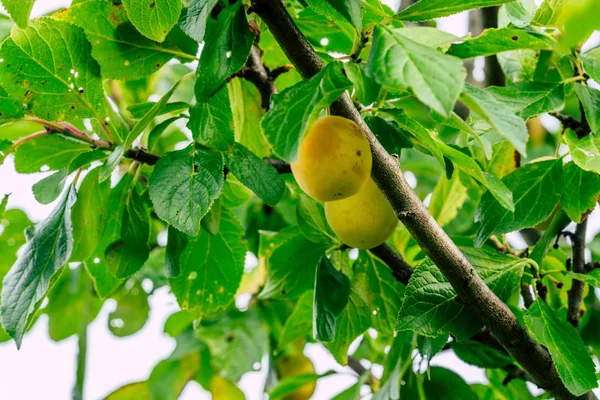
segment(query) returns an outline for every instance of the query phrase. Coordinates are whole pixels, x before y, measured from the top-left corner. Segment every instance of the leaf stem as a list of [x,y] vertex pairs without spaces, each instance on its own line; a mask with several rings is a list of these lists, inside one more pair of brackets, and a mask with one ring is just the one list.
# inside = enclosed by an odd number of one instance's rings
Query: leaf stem
[[[76,370],[76,382],[73,391],[73,400],[83,400],[84,389],[86,373],[87,353],[87,345],[88,323],[90,308],[90,303],[92,292],[88,282],[88,287],[86,291],[85,304],[83,313],[83,317],[78,337],[77,369]],[[79,274],[86,273],[82,266],[80,268]],[[82,279],[80,275],[80,280]]]
[[578,75],[564,80],[562,83],[566,85],[566,84],[574,82],[583,81],[587,80],[588,79],[584,76]]

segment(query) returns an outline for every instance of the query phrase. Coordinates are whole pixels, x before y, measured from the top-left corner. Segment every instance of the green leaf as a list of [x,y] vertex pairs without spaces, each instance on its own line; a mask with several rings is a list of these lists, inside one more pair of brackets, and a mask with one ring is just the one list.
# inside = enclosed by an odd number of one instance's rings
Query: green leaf
[[555,24],[557,20],[560,16],[563,6],[564,0],[544,0],[537,10],[535,14],[532,22],[537,25],[545,26],[549,26]]
[[467,197],[467,189],[460,181],[459,175],[455,173],[449,181],[445,176],[441,176],[434,189],[428,208],[431,214],[442,227],[454,220]]
[[[269,399],[278,400],[284,400],[290,398],[290,396],[294,396],[294,393],[305,386],[309,386],[315,383],[320,376],[314,373],[307,372],[309,373],[302,373],[298,375],[283,377],[269,393]],[[304,391],[300,391],[300,393],[304,393]]]
[[179,22],[181,29],[189,36],[200,43],[203,41],[208,19],[212,10],[218,2],[218,0],[192,0],[187,8],[187,12]]
[[600,82],[600,47],[597,47],[588,51],[580,56],[586,73],[593,79],[597,82]]
[[142,287],[141,282],[135,281],[134,283],[122,286],[118,291],[114,293],[111,297],[117,304],[115,309],[108,314],[108,328],[116,337],[124,337],[132,335],[139,331],[145,324],[148,319],[150,308],[148,301],[148,295]]
[[201,221],[201,227],[208,231],[211,235],[215,235],[218,233],[221,215],[221,209],[222,211],[221,203],[218,198],[211,207],[209,211]]
[[147,381],[143,381],[141,382],[136,382],[127,384],[115,390],[108,395],[104,400],[150,400],[150,395]]
[[99,181],[102,182],[110,178],[113,172],[117,167],[122,159],[125,152],[126,143],[122,143],[113,149],[111,153],[108,157],[104,164],[100,167],[99,176]]
[[206,101],[219,89],[226,79],[235,73],[246,63],[254,39],[254,35],[250,32],[244,9],[240,1],[227,7],[220,12],[217,20],[209,20],[205,42],[211,44],[203,49],[199,60],[195,90],[196,98],[199,102]]
[[317,244],[307,239],[301,234],[296,231],[287,231],[277,234],[278,242],[267,259],[267,281],[259,296],[262,299],[274,298],[279,299],[293,299],[298,297],[306,291],[314,288],[316,268],[327,247],[322,244]]
[[365,64],[362,63],[358,64],[354,62],[349,62],[344,64],[344,70],[349,80],[352,81],[354,88],[356,97],[360,103],[366,105],[374,103],[376,101],[382,86],[380,85],[372,79],[366,75],[365,68]]
[[[467,339],[482,328],[482,323],[476,314],[458,299],[456,292],[441,272],[428,257],[416,267],[407,287],[396,325],[396,330],[411,330],[423,335],[433,337],[451,333],[458,341]],[[461,248],[461,250],[490,289],[504,301],[508,299],[520,281],[524,268],[528,261],[485,249]]]
[[121,228],[121,234],[118,240],[110,244],[106,249],[104,253],[106,265],[112,274],[117,278],[125,278],[130,276],[141,269],[148,258],[150,249],[148,241],[150,236],[149,215],[141,197],[134,186],[125,202],[125,206]]
[[49,291],[48,298],[48,305],[44,308],[44,312],[48,315],[48,332],[51,339],[55,341],[60,341],[80,332],[82,327],[92,322],[100,310],[102,303],[93,293],[92,284],[91,279],[82,265],[75,269],[66,268],[54,287]]
[[523,28],[529,25],[533,18],[536,11],[537,6],[533,0],[520,0],[508,3],[504,6],[507,16],[512,24],[518,27]]
[[201,316],[209,316],[225,309],[233,300],[242,278],[246,250],[246,246],[242,239],[244,232],[242,227],[235,217],[230,212],[223,210],[218,234],[214,236],[203,230],[195,237],[188,238],[188,243],[180,257],[181,273],[176,277],[169,278],[169,284],[181,307],[197,313]]
[[261,96],[254,84],[244,79],[237,78],[231,80],[228,85],[229,97],[233,114],[233,124],[235,135],[235,141],[243,145],[259,157],[265,157],[271,154],[271,149],[261,131],[260,122],[265,113],[261,103]]
[[[255,309],[245,312],[233,311],[213,323],[200,326],[195,332],[198,337],[209,346],[211,357],[211,364],[219,371],[219,375],[230,380],[237,381],[244,373],[254,370],[253,365],[261,362],[262,358],[268,351],[268,334]],[[223,397],[224,400],[230,397]]]
[[[369,116],[364,119],[369,128],[373,131],[380,142],[390,154],[400,154],[402,148],[412,148],[413,146],[408,134],[396,124],[391,121],[386,120],[378,116]],[[422,130],[415,126],[415,130],[418,134],[422,133]],[[404,118],[403,116],[398,118]]]
[[477,341],[470,340],[463,342],[452,342],[451,347],[458,357],[469,364],[482,368],[502,368],[512,364],[513,360],[509,355],[494,348]]
[[573,162],[564,165],[565,187],[560,201],[563,208],[571,220],[579,224],[585,216],[595,208],[600,196],[600,176],[596,173],[583,170]]
[[226,151],[231,148],[234,142],[233,117],[229,100],[227,89],[225,88],[220,90],[205,103],[200,102],[190,108],[190,117],[187,126],[192,132],[193,137],[195,141],[207,147],[216,149],[222,151]]
[[48,18],[37,18],[25,29],[14,28],[10,37],[3,42],[0,51],[0,74],[2,85],[12,98],[26,105],[29,112],[43,119],[52,121],[69,120],[80,118],[96,117],[103,103],[104,97],[98,65],[91,56],[91,48],[82,29],[67,22]]
[[62,191],[65,185],[68,173],[67,169],[61,169],[35,183],[32,187],[33,194],[37,201],[42,204],[49,204],[58,198]]
[[484,120],[502,136],[506,139],[524,156],[526,155],[526,146],[529,136],[527,128],[523,119],[515,114],[512,109],[496,99],[490,92],[475,87],[470,85],[466,85],[461,96],[461,101]]
[[496,99],[508,107],[519,116],[526,120],[545,113],[556,110],[564,105],[564,85],[560,84],[550,83],[525,82],[527,83],[513,85],[504,87],[494,86],[488,88],[487,92],[491,93]]
[[[156,114],[156,116],[159,116],[167,114],[174,114],[182,112],[190,108],[190,104],[186,102],[180,101],[173,101],[165,104],[160,108]],[[137,104],[127,107],[127,111],[130,112],[132,117],[136,119],[140,119],[144,117],[158,102],[148,102]]]
[[2,5],[10,15],[13,20],[19,27],[23,29],[27,27],[29,19],[30,14],[34,4],[35,0],[2,0]]
[[323,204],[302,193],[299,196],[296,212],[299,227],[302,233],[310,240],[316,243],[322,243],[330,247],[340,243],[328,224],[326,219]]
[[426,46],[442,50],[445,53],[453,41],[461,40],[456,36],[441,30],[433,27],[422,26],[413,27],[400,29],[396,29],[395,32],[413,41]]
[[158,43],[145,37],[138,32],[128,19],[123,4],[105,1],[89,1],[78,3],[56,14],[55,17],[64,19],[83,28],[92,46],[92,55],[100,66],[103,78],[108,79],[130,80],[143,78],[150,75],[158,70],[170,60],[175,57],[186,63],[195,59],[196,50],[189,54],[178,46],[169,36],[163,43]]
[[424,393],[427,399],[454,400],[477,400],[479,398],[473,390],[471,386],[466,383],[460,376],[451,370],[440,367],[432,367],[429,372],[429,379],[425,379],[423,383]]
[[326,344],[337,362],[343,365],[347,365],[347,358],[348,348],[355,339],[366,331],[371,324],[371,318],[372,312],[363,298],[353,287],[351,287],[349,300],[337,321],[334,341]]
[[110,190],[110,181],[99,182],[98,178],[100,169],[96,167],[86,175],[78,191],[78,198],[72,209],[71,216],[73,228],[73,237],[76,238],[73,245],[73,251],[71,257],[71,261],[85,261],[91,256],[98,246],[107,223],[109,211],[108,205],[108,201]]
[[351,83],[343,74],[342,64],[338,62],[332,62],[310,79],[302,81],[273,97],[274,105],[264,117],[261,123],[265,136],[273,148],[273,152],[286,161],[294,161],[296,157],[305,132],[318,116],[320,110],[333,102],[347,89],[351,88]]
[[3,196],[1,201],[0,202],[0,219],[1,221],[4,217],[4,213],[5,214],[8,201],[10,194],[8,194]]
[[403,366],[407,365],[412,356],[411,354],[414,349],[414,335],[411,333],[403,332],[397,334],[394,338],[384,363],[384,372],[381,379],[383,384],[378,392],[374,395],[374,400],[383,400],[398,399],[400,388],[402,382]]
[[9,96],[5,89],[0,86],[0,122],[2,122],[13,119],[18,119],[24,116],[23,106],[11,98]]
[[169,32],[177,22],[181,13],[182,5],[181,0],[123,0],[123,4],[132,23],[140,33],[152,40],[158,42],[163,42]]
[[249,188],[268,205],[273,206],[279,202],[285,191],[285,183],[275,168],[258,157],[241,144],[235,143],[231,151],[227,153],[226,165],[239,181]]
[[526,312],[524,317],[525,323],[535,339],[547,348],[562,380],[569,391],[575,395],[579,396],[598,386],[595,374],[595,366],[578,333],[571,325],[556,316],[552,309],[543,301],[537,300]]
[[480,223],[475,240],[475,246],[481,246],[491,235],[506,233],[533,226],[547,219],[551,214],[563,194],[564,184],[564,176],[562,166],[562,159],[537,162],[525,165],[506,176],[503,180],[504,184],[515,194],[515,207],[513,212],[501,206],[496,199],[491,196],[489,192],[483,195],[476,212],[475,221]]
[[427,369],[429,370],[431,359],[442,350],[447,343],[449,338],[447,334],[434,337],[430,337],[419,335],[417,338],[417,348],[421,356],[427,359]]
[[43,135],[32,139],[25,142],[18,147],[15,156],[15,169],[20,173],[30,173],[39,172],[45,165],[50,170],[59,170],[68,168],[72,161],[82,154],[90,150],[89,145],[57,135],[52,134],[50,135]]
[[570,153],[575,163],[583,170],[593,172],[600,174],[600,137],[593,135],[588,135],[581,139],[579,139],[573,131],[567,130],[564,135],[565,140],[570,150]]
[[361,32],[362,28],[361,11],[361,0],[308,0],[307,2],[311,8],[319,14],[324,16],[331,20],[341,24],[346,23],[350,23],[355,28],[357,32]]
[[596,268],[586,273],[577,273],[570,271],[562,271],[564,275],[577,279],[590,285],[597,288],[600,287],[600,268]]
[[512,28],[485,29],[482,34],[474,38],[465,41],[461,43],[453,44],[450,48],[447,53],[458,57],[462,59],[466,59],[481,56],[486,56],[508,51],[519,49],[533,49],[537,50],[546,49],[552,49],[552,45],[550,41],[543,36],[537,36],[524,30]]
[[350,282],[347,276],[346,276],[335,268],[326,256],[323,256],[318,264],[315,279],[313,322],[313,338],[322,342],[329,342],[333,340],[335,334],[337,322],[348,301],[350,289]]
[[494,6],[508,3],[515,0],[420,0],[420,1],[405,9],[394,16],[398,19],[409,21],[422,21],[446,16],[458,13],[462,11]]
[[578,83],[575,85],[576,93],[583,107],[587,121],[593,133],[600,133],[600,91],[589,87],[589,86]]
[[223,158],[220,153],[208,150],[203,150],[191,144],[184,149],[166,153],[156,165],[150,181],[149,193],[157,215],[172,226],[189,235],[196,236],[200,229],[200,222],[202,218],[209,210],[213,202],[220,194],[223,184]]
[[460,59],[444,54],[439,51],[412,41],[394,29],[380,26],[375,26],[373,44],[369,57],[366,73],[378,83],[390,88],[401,90],[410,87],[418,99],[429,107],[445,116],[449,115],[463,87],[466,71]]
[[279,347],[282,348],[297,339],[307,336],[312,331],[314,299],[314,291],[307,291],[299,297],[293,310],[286,321],[281,332],[278,342]]
[[442,151],[445,157],[452,161],[457,168],[474,178],[478,182],[485,186],[502,207],[512,211],[514,210],[513,193],[504,183],[495,176],[489,173],[482,171],[479,165],[473,158],[462,152],[438,140],[438,145]]
[[188,237],[183,233],[172,226],[168,226],[168,239],[166,248],[165,267],[166,273],[168,277],[176,277],[180,275],[182,266],[181,264],[180,257],[187,245],[188,241]]
[[427,129],[416,120],[409,117],[403,109],[386,109],[381,112],[392,117],[396,123],[397,122],[401,129],[405,130],[422,143],[432,154],[439,162],[442,167],[445,167],[444,157],[438,145],[434,139],[432,132]]
[[21,250],[19,257],[9,272],[4,278],[2,288],[2,324],[7,333],[15,340],[17,347],[21,345],[29,320],[39,308],[44,297],[60,275],[56,273],[68,262],[72,250],[73,240],[71,229],[71,208],[76,200],[76,191],[72,184],[59,203],[46,220],[29,229],[26,234],[27,242]]
[[401,305],[404,292],[404,285],[397,281],[394,277],[389,267],[383,263],[380,259],[365,251],[361,251],[358,258],[354,264],[354,275],[352,284],[356,291],[359,292],[369,308],[373,326],[380,334],[387,335],[393,335],[395,320]]

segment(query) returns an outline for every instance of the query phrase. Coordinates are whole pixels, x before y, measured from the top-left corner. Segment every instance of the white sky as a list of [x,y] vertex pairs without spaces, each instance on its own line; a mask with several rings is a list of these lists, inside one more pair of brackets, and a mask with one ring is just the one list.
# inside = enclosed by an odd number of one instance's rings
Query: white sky
[[[150,298],[151,312],[149,320],[140,332],[127,338],[116,338],[107,328],[108,315],[115,307],[114,301],[107,301],[96,319],[89,327],[87,376],[84,399],[91,400],[101,399],[114,390],[128,383],[147,379],[154,365],[171,354],[175,344],[174,340],[162,333],[164,321],[177,307],[176,301],[166,288],[161,288]],[[13,342],[0,343],[0,399],[32,400],[36,399],[61,400],[70,398],[75,379],[77,343],[75,336],[56,344],[48,336],[47,316],[43,316],[25,338],[21,350],[17,351]],[[54,204],[43,206],[36,202],[31,192],[31,186],[48,173],[21,175],[16,174],[11,155],[0,168],[0,195],[11,193],[8,208],[21,208],[35,221],[40,221],[52,210]],[[315,364],[317,374],[333,369],[344,373],[319,380],[313,399],[328,399],[357,382],[350,370],[337,364],[333,358],[320,344],[307,345],[305,353]],[[449,351],[434,357],[433,365],[439,365],[452,369],[460,374],[470,383],[484,383],[485,378],[482,370],[465,364]],[[260,371],[246,374],[239,384],[249,400],[263,400],[262,389],[266,374]],[[467,32],[468,13],[463,13],[438,21],[438,27],[459,36],[464,36]],[[32,15],[39,16],[46,12],[70,4],[69,0],[37,0]],[[186,388],[180,400],[211,399],[211,395],[195,383],[191,383]],[[399,0],[383,1],[396,9]],[[590,235],[595,234],[599,226],[597,222],[591,225],[596,227]]]

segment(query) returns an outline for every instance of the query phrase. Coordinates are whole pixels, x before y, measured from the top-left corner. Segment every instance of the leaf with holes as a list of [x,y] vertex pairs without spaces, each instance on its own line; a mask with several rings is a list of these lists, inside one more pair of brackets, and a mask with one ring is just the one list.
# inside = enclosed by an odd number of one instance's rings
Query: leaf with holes
[[0,79],[5,90],[12,98],[26,105],[29,112],[41,118],[52,121],[56,121],[80,118],[97,117],[102,106],[104,97],[98,64],[91,56],[91,47],[82,29],[67,22],[48,18],[40,18],[35,20],[25,29],[14,28],[11,36],[3,42],[0,51]]
[[157,215],[166,222],[183,232],[191,236],[196,236],[200,230],[200,222],[202,218],[209,210],[214,200],[220,195],[223,185],[223,157],[220,153],[208,150],[203,150],[192,144],[184,149],[166,153],[158,162],[151,177],[149,193]]

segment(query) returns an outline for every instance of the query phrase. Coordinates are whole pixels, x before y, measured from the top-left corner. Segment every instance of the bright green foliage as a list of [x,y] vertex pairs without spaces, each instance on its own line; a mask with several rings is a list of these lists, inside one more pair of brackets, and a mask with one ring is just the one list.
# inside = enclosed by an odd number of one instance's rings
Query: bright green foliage
[[[287,89],[280,94],[274,97],[274,104],[271,110],[266,114],[261,123],[265,136],[273,148],[273,152],[285,160],[291,161],[295,160],[302,140],[307,129],[318,116],[321,109],[329,105],[347,89],[351,86],[351,82],[343,76],[341,64],[333,62],[312,78],[299,83]],[[289,120],[294,122],[288,125],[284,123]]]
[[400,34],[395,30],[377,26],[374,31],[373,48],[369,56],[367,67],[367,75],[371,77],[378,83],[394,89],[411,88],[417,98],[434,110],[444,115],[448,115],[461,92],[466,74],[462,62],[458,59],[417,43]]
[[[82,380],[84,355],[94,348],[97,328],[129,341],[155,328],[155,295],[168,296],[173,312],[165,322],[164,333],[175,349],[146,368],[145,379],[90,395],[111,400],[176,400],[197,384],[215,399],[244,400],[243,386],[251,379],[272,399],[324,398],[323,387],[336,390],[339,376],[354,380],[343,393],[329,393],[336,400],[533,399],[533,377],[555,379],[538,398],[584,396],[599,384],[593,356],[600,356],[599,243],[596,224],[600,184],[600,90],[600,49],[584,44],[598,24],[593,12],[596,0],[491,0],[419,0],[394,11],[379,0],[314,0],[281,2],[277,0],[79,0],[39,18],[29,18],[34,1],[0,0],[8,15],[0,15],[0,343],[13,340],[20,346],[29,329],[46,330],[50,339],[79,344],[78,387]],[[349,249],[339,241],[325,218],[324,204],[303,193],[290,170],[306,133],[319,116],[349,116],[364,130],[374,156],[371,175],[392,203],[400,223],[387,242],[370,250]],[[441,29],[440,18],[468,11],[471,33],[461,38]],[[584,270],[575,272],[572,227],[587,220]],[[507,343],[532,357],[546,348],[558,373],[540,369],[503,349]],[[454,356],[486,375],[486,383],[473,384],[443,365]],[[319,359],[309,360],[316,346],[345,368],[324,369]],[[38,217],[46,208],[24,210],[37,218],[34,225],[20,208],[30,206],[24,195],[42,205],[55,204],[45,219]],[[87,368],[85,396],[98,379],[93,368]],[[474,34],[480,18],[494,14],[498,7],[498,20],[486,19],[484,32]],[[584,284],[581,302],[572,288],[574,279]],[[294,360],[297,371],[283,371],[282,364]],[[336,176],[335,166],[318,172]],[[57,397],[52,386],[46,397]]]
[[538,300],[530,307],[525,315],[525,321],[527,326],[537,340],[548,348],[561,378],[571,393],[578,396],[598,386],[597,380],[594,373],[595,369],[592,359],[588,353],[581,339],[573,327],[565,321],[560,319],[547,304]]
[[[3,87],[11,97],[27,105],[30,112],[42,118],[53,121],[78,118],[95,117],[103,99],[103,94],[98,65],[91,56],[91,47],[81,29],[69,23],[48,18],[40,18],[24,29],[13,29],[10,39],[4,41],[0,50],[0,59],[6,60],[0,64],[0,77]],[[58,96],[62,101],[56,101]]]
[[182,7],[181,0],[124,0],[123,3],[128,16],[132,23],[139,32],[150,39],[157,42],[162,42],[178,20]]

